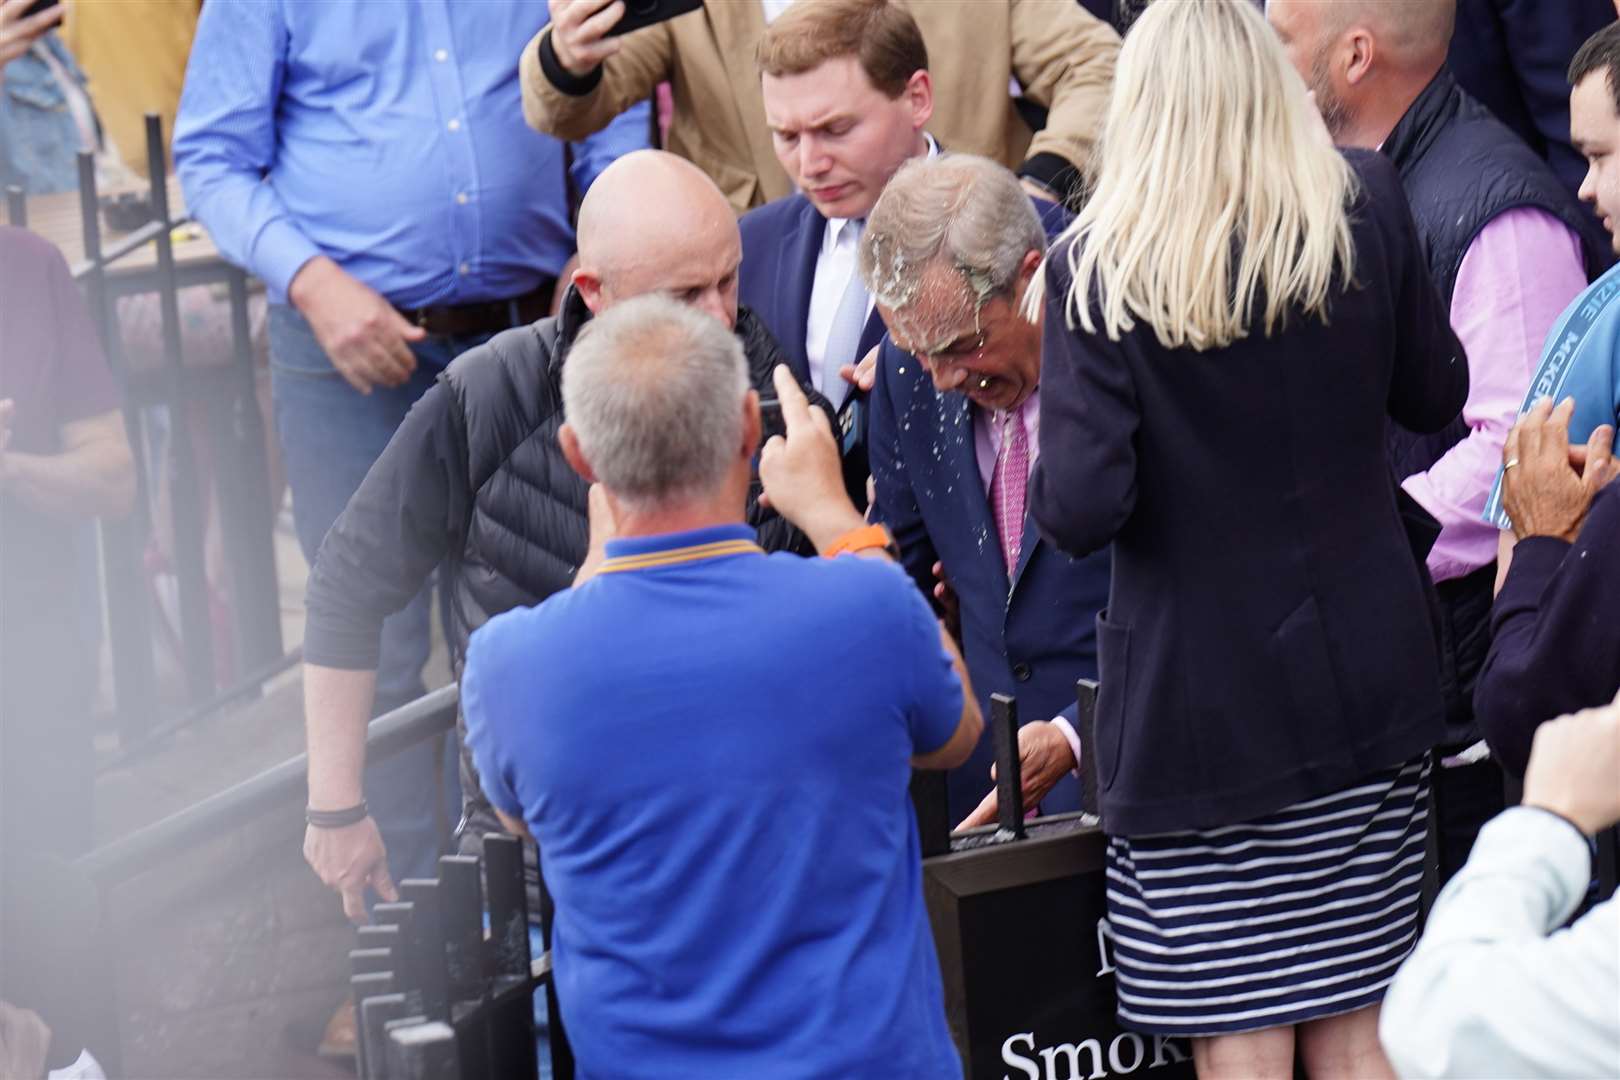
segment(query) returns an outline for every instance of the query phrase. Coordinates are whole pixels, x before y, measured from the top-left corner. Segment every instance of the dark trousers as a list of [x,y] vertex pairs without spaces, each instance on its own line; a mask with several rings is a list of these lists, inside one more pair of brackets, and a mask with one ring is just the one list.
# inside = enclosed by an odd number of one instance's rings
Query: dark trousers
[[[1447,742],[1436,758],[1453,754],[1482,738],[1473,712],[1473,692],[1490,644],[1490,615],[1496,566],[1494,562],[1462,578],[1441,582],[1436,586],[1438,635],[1446,713]],[[1434,770],[1433,805],[1438,853],[1439,884],[1443,885],[1465,862],[1481,827],[1505,807],[1505,775],[1497,763],[1490,759],[1469,765]]]

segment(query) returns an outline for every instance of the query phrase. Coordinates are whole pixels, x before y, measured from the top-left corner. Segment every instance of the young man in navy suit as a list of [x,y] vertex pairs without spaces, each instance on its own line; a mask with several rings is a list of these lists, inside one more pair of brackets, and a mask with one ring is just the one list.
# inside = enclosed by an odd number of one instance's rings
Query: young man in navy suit
[[768,26],[758,51],[763,100],[776,154],[799,192],[745,214],[740,221],[744,249],[739,299],[760,315],[783,348],[793,372],[841,408],[850,394],[854,365],[882,339],[883,327],[855,265],[865,219],[892,174],[907,160],[938,151],[924,129],[933,113],[934,99],[923,38],[911,16],[897,6],[860,0],[794,5]]
[[[909,574],[958,617],[964,656],[982,706],[995,691],[1016,695],[1023,724],[1019,739],[1026,803],[1048,813],[1079,809],[1075,682],[1096,676],[1095,619],[1107,601],[1110,567],[1107,551],[1074,560],[1042,541],[1026,511],[1027,483],[1038,453],[1041,325],[1022,316],[1021,304],[1051,239],[1069,223],[1060,207],[1027,197],[1016,176],[995,162],[967,154],[903,164],[871,211],[861,246],[861,271],[891,336],[879,355],[871,398],[869,449],[876,499],[871,513],[893,533]],[[951,810],[967,826],[995,819],[991,739],[985,736],[968,762],[948,777]]]

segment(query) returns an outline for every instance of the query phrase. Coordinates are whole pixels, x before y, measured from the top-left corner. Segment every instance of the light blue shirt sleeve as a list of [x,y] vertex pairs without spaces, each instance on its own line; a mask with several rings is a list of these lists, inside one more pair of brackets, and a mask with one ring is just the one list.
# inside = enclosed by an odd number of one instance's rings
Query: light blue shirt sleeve
[[491,805],[510,817],[523,819],[523,808],[501,767],[497,735],[501,704],[499,692],[505,681],[502,677],[501,648],[499,620],[492,620],[471,635],[466,662],[460,684],[460,700],[468,747],[472,754],[481,787]]
[[279,2],[226,2],[205,4],[191,50],[173,142],[173,153],[189,213],[201,222],[226,258],[264,280],[274,296],[284,296],[295,273],[322,250],[302,232],[271,185],[263,181],[276,149],[276,105],[285,71],[288,37]]
[[572,177],[577,191],[582,198],[600,173],[615,160],[628,153],[650,147],[651,102],[643,101],[615,117],[607,126],[582,140],[570,144],[573,152]]

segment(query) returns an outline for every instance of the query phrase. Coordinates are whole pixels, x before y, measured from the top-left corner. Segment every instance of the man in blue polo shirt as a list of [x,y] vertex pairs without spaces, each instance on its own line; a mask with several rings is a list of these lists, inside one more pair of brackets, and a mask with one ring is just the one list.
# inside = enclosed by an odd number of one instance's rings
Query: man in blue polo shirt
[[772,504],[832,559],[763,554],[742,517],[762,418],[736,339],[716,322],[660,297],[621,304],[591,322],[576,343],[563,374],[563,453],[592,487],[592,550],[573,589],[493,619],[472,637],[462,688],[469,742],[490,799],[509,829],[534,835],[556,907],[553,947],[559,1001],[582,1077],[937,1077],[961,1074],[944,1016],[940,975],[923,904],[918,839],[908,794],[910,767],[949,768],[967,759],[982,726],[958,653],[907,576],[890,561],[887,533],[864,524],[844,492],[834,436],[783,367],[775,375],[787,432],[759,451],[759,473]]

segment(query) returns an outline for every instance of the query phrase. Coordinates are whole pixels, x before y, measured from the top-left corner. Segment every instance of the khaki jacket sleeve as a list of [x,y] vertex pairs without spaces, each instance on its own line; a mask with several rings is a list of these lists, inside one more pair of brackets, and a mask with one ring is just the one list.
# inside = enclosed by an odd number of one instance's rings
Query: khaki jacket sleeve
[[1046,127],[1035,135],[1027,154],[1054,153],[1081,170],[1086,166],[1102,124],[1111,91],[1120,38],[1110,25],[1089,14],[1074,0],[1011,0],[1010,28],[1012,69],[1027,97],[1050,110]]
[[582,94],[568,93],[554,85],[545,73],[540,60],[540,42],[550,31],[549,25],[525,46],[520,58],[520,79],[524,117],[531,128],[563,140],[580,140],[604,128],[621,113],[652,95],[657,85],[671,78],[673,45],[666,22],[623,35],[620,50],[603,64],[599,82]]

